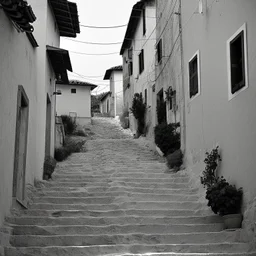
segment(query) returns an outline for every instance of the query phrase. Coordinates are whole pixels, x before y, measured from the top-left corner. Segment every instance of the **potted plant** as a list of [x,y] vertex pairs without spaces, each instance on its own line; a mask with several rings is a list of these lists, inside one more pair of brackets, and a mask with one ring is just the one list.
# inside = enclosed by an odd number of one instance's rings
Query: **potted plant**
[[223,217],[225,228],[240,228],[242,221],[241,208],[243,193],[242,188],[237,189],[234,185],[229,184],[223,176],[218,177],[217,173],[217,169],[221,160],[219,152],[219,148],[218,146],[210,152],[206,152],[206,157],[204,161],[206,165],[205,169],[201,178],[201,183],[207,188],[206,193],[206,198],[208,201],[208,205],[212,210],[216,214],[218,214]]
[[224,224],[225,228],[241,228],[242,218],[241,209],[242,199],[243,193],[242,188],[237,189],[234,185],[229,184],[223,177],[217,179],[217,181],[207,188],[206,194],[206,198],[208,201],[208,206],[211,207],[212,211],[216,214],[223,216]]

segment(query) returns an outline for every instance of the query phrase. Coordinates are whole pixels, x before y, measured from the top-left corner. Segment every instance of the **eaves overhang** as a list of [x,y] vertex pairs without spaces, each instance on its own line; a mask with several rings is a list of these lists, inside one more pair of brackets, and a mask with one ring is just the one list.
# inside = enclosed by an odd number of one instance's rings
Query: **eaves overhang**
[[88,82],[87,82],[76,80],[70,80],[68,81],[70,82],[66,83],[62,81],[58,81],[57,84],[59,84],[69,86],[79,86],[90,87],[91,91],[92,90],[98,87],[99,86]]
[[61,81],[67,83],[69,83],[68,75],[67,74],[67,70],[71,71],[72,73],[72,67],[68,51],[60,48],[49,46],[47,44],[46,48],[49,58],[56,76],[57,81]]
[[78,13],[77,7],[76,3],[70,2],[66,0],[48,0],[52,8],[60,34],[60,36],[69,37],[76,37],[76,33],[80,33],[80,27]]
[[21,32],[31,33],[35,30],[31,24],[32,23],[36,20],[36,17],[30,5],[28,5],[27,1],[23,0],[0,0],[0,3],[3,9],[6,14],[13,22],[18,28]]
[[118,65],[120,66],[116,66],[111,68],[107,70],[106,70],[103,80],[109,80],[111,76],[111,73],[114,71],[123,71],[123,69],[122,65]]

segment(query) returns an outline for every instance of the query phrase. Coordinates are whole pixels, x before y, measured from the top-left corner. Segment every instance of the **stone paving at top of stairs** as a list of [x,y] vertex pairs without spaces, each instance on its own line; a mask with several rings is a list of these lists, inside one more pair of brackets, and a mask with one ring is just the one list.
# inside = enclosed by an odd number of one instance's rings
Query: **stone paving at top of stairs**
[[95,118],[90,128],[94,135],[85,144],[86,152],[73,154],[64,162],[58,164],[51,181],[40,183],[33,197],[33,201],[28,210],[21,211],[7,218],[7,222],[13,229],[9,247],[5,248],[5,256],[71,256],[85,256],[116,255],[120,256],[145,255],[154,255],[158,256],[169,255],[186,256],[205,255],[240,256],[244,255],[252,256],[256,254],[249,251],[249,246],[240,240],[241,234],[239,230],[233,231],[223,230],[223,224],[221,218],[204,209],[198,200],[197,189],[190,187],[189,178],[183,173],[176,173],[166,172],[166,166],[160,157],[134,140],[129,132],[122,130],[113,119],[101,118]]

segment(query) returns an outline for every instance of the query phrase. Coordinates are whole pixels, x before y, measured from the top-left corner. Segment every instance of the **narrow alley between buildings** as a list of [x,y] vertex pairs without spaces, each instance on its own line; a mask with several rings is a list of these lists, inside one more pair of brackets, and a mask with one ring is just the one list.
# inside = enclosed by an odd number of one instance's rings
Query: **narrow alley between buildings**
[[239,242],[239,231],[223,231],[223,225],[220,217],[212,214],[201,208],[196,190],[190,187],[188,177],[181,172],[177,173],[166,172],[166,165],[156,154],[142,146],[130,134],[126,133],[111,119],[98,118],[93,120],[93,125],[89,126],[94,134],[85,144],[86,152],[73,154],[64,162],[58,164],[52,180],[40,183],[33,196],[32,202],[28,209],[15,214],[6,220],[13,229],[10,246],[5,249],[6,256],[32,256],[103,255],[130,255],[155,252],[155,255],[192,255],[210,255],[238,255],[246,255],[248,248],[247,244]]
[[36,255],[40,256],[95,255],[122,255],[158,252],[154,255],[192,255],[189,253],[202,253],[207,256],[209,251],[215,255],[250,255],[242,253],[248,250],[247,244],[239,242],[239,231],[223,231],[223,226],[219,216],[214,216],[207,211],[201,209],[196,190],[190,187],[188,177],[181,173],[166,172],[166,166],[160,158],[148,149],[139,145],[129,134],[124,132],[112,119],[104,118],[93,119],[92,130],[94,134],[91,140],[86,141],[86,152],[74,154],[63,163],[59,163],[51,181],[39,183],[28,210],[22,211],[7,219],[13,230],[10,247],[6,247],[6,256],[21,256]]

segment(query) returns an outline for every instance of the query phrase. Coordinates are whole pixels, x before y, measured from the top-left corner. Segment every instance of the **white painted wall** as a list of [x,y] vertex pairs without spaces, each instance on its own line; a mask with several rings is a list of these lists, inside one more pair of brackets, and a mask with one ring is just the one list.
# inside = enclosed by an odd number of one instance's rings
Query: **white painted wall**
[[[218,144],[220,147],[222,159],[219,175],[223,175],[227,180],[239,187],[243,187],[244,192],[245,206],[249,205],[251,200],[256,197],[256,188],[255,184],[256,176],[255,168],[256,164],[256,151],[255,147],[256,143],[256,138],[255,134],[256,128],[256,103],[255,99],[256,91],[255,83],[256,79],[255,45],[256,39],[255,28],[256,16],[255,1],[249,0],[222,1],[204,2],[206,8],[203,14],[194,13],[198,6],[198,0],[183,1],[182,7],[184,62],[184,72],[186,111],[186,155],[187,165],[191,168],[191,172],[198,177],[204,168],[204,160],[206,150],[210,150]],[[230,101],[228,95],[227,41],[245,22],[247,29],[248,65],[249,83],[249,87]],[[200,53],[201,94],[191,101],[188,96],[188,62],[198,49]],[[251,216],[255,216],[255,209]]]
[[51,154],[53,157],[54,149],[54,144],[55,106],[55,97],[53,96],[53,92],[55,88],[55,76],[52,69],[46,50],[46,45],[54,46],[55,47],[59,47],[60,41],[60,37],[59,32],[55,23],[55,19],[52,12],[47,0],[43,0],[39,1],[35,0],[30,0],[30,3],[35,13],[37,20],[33,24],[35,30],[33,34],[39,45],[39,47],[36,52],[37,54],[37,61],[36,66],[38,71],[37,76],[37,99],[38,103],[37,116],[37,134],[41,134],[37,138],[37,161],[39,166],[36,170],[36,179],[41,180],[43,172],[43,165],[45,154],[45,138],[46,116],[46,99],[48,93],[51,101],[52,111],[52,118],[51,125],[52,123],[51,144]]
[[113,97],[114,95],[113,104],[113,108],[114,106],[113,112],[113,116],[119,116],[122,114],[123,106],[123,75],[122,71],[114,71],[111,73],[110,80],[110,92],[111,90]]
[[38,166],[36,159],[36,139],[37,133],[36,129],[37,117],[36,77],[37,73],[36,68],[36,51],[32,46],[24,33],[18,33],[2,9],[0,9],[0,35],[1,33],[0,42],[0,58],[1,62],[0,73],[0,106],[1,110],[0,115],[0,161],[1,165],[0,174],[0,227],[4,218],[9,212],[12,202],[13,177],[14,165],[14,154],[16,125],[17,97],[18,85],[22,85],[29,99],[29,120],[28,135],[27,156],[26,183],[34,184],[34,173]]
[[[57,110],[57,114],[58,116],[63,115],[69,115],[71,111],[76,113],[78,118],[81,119],[88,119],[86,120],[90,122],[91,116],[91,89],[89,86],[71,85],[67,85],[57,84],[56,87],[57,90],[61,90],[62,95],[58,95],[56,96],[57,102],[56,103]],[[71,94],[71,89],[76,89],[76,94]]]
[[[153,134],[153,128],[155,125],[155,121],[151,114],[150,114],[153,103],[153,98],[152,87],[155,83],[155,44],[156,32],[155,34],[156,19],[152,18],[156,16],[156,10],[155,1],[146,4],[145,8],[146,12],[146,32],[143,36],[143,29],[142,14],[141,16],[132,42],[133,54],[133,75],[130,79],[130,83],[131,87],[126,89],[124,93],[125,101],[124,99],[125,105],[131,107],[134,93],[141,93],[141,91],[144,96],[144,90],[147,89],[148,102],[147,117],[146,117],[148,129],[148,137],[152,138]],[[139,54],[141,49],[144,49],[144,71],[139,75]],[[131,115],[130,119],[131,129],[134,134],[136,131],[136,125],[132,125],[135,121],[133,116]],[[123,61],[124,69],[124,74],[128,74],[127,65],[129,64]],[[124,53],[123,57],[127,56],[127,49]],[[128,77],[124,75],[124,81]],[[145,39],[150,38],[150,41]]]

